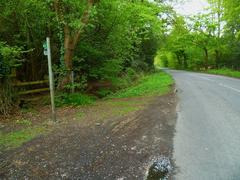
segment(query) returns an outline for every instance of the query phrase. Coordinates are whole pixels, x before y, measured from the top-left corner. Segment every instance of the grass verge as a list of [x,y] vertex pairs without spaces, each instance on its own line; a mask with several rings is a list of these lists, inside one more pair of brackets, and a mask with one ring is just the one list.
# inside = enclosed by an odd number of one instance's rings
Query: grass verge
[[74,93],[72,94],[61,94],[57,96],[56,95],[55,103],[57,107],[60,107],[66,105],[72,105],[77,106],[86,105],[90,105],[94,103],[96,99],[94,97],[84,94],[78,93]]
[[0,147],[4,147],[2,148],[7,149],[15,148],[20,146],[24,143],[28,141],[45,132],[47,130],[43,127],[30,127],[32,128],[27,128],[22,130],[6,133],[5,134],[1,133],[0,136]]
[[170,91],[170,87],[174,82],[174,81],[170,75],[164,72],[159,72],[149,75],[148,75],[143,78],[134,86],[121,90],[114,94],[107,97],[108,98],[121,98],[136,97],[147,96],[162,95],[167,93]]
[[[174,82],[171,76],[164,72],[158,72],[156,73],[145,76],[139,80],[136,84],[129,87],[121,90],[109,96],[107,96],[107,100],[103,101],[96,102],[96,104],[100,103],[99,107],[95,109],[92,105],[88,113],[95,119],[103,120],[110,117],[123,116],[141,109],[143,104],[146,103],[146,98],[136,100],[132,99],[130,101],[125,99],[115,99],[118,98],[143,97],[167,94],[170,91],[171,87],[170,87]],[[42,134],[46,134],[50,129],[43,124],[45,123],[35,126],[32,123],[31,119],[23,119],[15,121],[18,126],[26,126],[22,129],[6,133],[0,133],[0,147],[6,149],[10,149],[18,147],[36,137]],[[96,99],[90,96],[78,93],[72,94],[62,94],[57,96],[56,101],[57,106],[72,105],[78,106],[85,105],[90,105],[95,104]],[[79,121],[89,116],[84,112],[80,111],[75,114],[75,119]]]
[[222,75],[231,77],[240,78],[240,71],[238,71],[230,69],[225,68],[223,69],[215,69],[207,70],[206,72],[211,74]]

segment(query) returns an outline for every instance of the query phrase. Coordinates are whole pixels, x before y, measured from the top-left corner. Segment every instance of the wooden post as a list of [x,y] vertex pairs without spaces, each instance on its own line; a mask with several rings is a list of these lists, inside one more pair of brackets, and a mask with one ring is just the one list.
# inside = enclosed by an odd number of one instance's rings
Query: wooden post
[[47,48],[48,63],[49,77],[49,86],[50,90],[51,102],[52,116],[52,120],[55,121],[56,121],[55,105],[54,98],[54,85],[53,74],[52,69],[51,54],[50,42],[50,38],[48,37],[46,38]]
[[74,71],[72,69],[71,74],[71,83],[72,87],[71,90],[73,94],[75,92],[74,81]]

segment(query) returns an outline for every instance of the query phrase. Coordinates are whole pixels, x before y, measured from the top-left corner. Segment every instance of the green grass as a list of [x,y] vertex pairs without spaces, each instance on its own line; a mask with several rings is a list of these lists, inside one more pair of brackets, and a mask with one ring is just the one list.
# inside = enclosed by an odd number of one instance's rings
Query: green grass
[[32,128],[28,128],[21,130],[8,133],[0,133],[0,147],[2,147],[2,146],[8,149],[15,148],[20,146],[24,143],[43,133],[46,129],[43,127],[30,127]]
[[60,107],[64,105],[72,105],[76,106],[85,105],[90,105],[94,103],[96,99],[94,97],[79,93],[76,93],[72,94],[61,94],[57,96],[56,97],[55,102],[57,107]]
[[126,101],[113,101],[113,99],[111,99],[106,101],[101,105],[109,107],[107,111],[102,111],[100,115],[99,113],[99,117],[98,115],[99,120],[103,120],[114,117],[121,117],[133,112],[134,112],[141,109],[141,105],[144,104],[145,100],[144,102],[134,101],[136,102]]
[[22,108],[21,111],[23,113],[27,113],[38,114],[38,111],[36,109],[30,108]]
[[144,102],[136,101],[115,101],[109,100],[111,101],[106,101],[106,104],[110,105],[112,108],[111,114],[116,116],[118,115],[123,116],[128,114],[128,113],[136,111],[140,109],[139,105],[144,104],[145,100]]
[[18,119],[17,121],[16,119],[16,124],[24,126],[31,126],[32,124],[31,120],[25,119]]
[[112,115],[117,116],[123,116],[128,114],[132,112],[134,112],[140,109],[139,107],[135,107],[131,106],[133,107],[122,107],[118,109],[113,109],[112,111]]
[[161,95],[165,94],[170,91],[170,84],[171,86],[174,82],[174,81],[171,76],[164,72],[159,72],[149,75],[148,75],[143,78],[134,86],[121,90],[118,92],[114,94],[109,96],[108,98],[118,98],[137,97],[146,96]]
[[240,78],[240,71],[236,71],[231,69],[224,68],[222,69],[215,69],[207,70],[206,72],[211,74],[222,75],[231,77]]
[[[125,101],[113,100],[114,98],[118,98],[137,97],[146,96],[161,95],[170,92],[170,87],[174,82],[170,75],[163,72],[160,72],[149,75],[142,78],[134,85],[125,89],[123,89],[114,94],[107,97],[109,99],[104,102],[110,107],[111,111],[107,112],[102,112],[101,119],[104,119],[104,117],[119,116],[117,115],[123,116],[131,112],[139,110],[141,106],[145,101],[141,102],[139,100],[133,101]],[[15,122],[17,124],[22,126],[26,126],[25,129],[15,131],[6,133],[0,133],[0,147],[3,147],[5,149],[10,149],[15,148],[20,146],[24,143],[27,142],[41,134],[45,134],[49,129],[44,125],[32,127],[32,122],[27,119],[22,119]],[[79,93],[72,94],[61,94],[57,96],[56,100],[57,106],[68,105],[90,105],[97,101],[93,97]],[[77,120],[82,120],[87,115],[83,112],[78,112],[75,116]]]
[[86,115],[84,112],[77,112],[76,115],[75,115],[78,121],[82,120]]
[[139,100],[135,100],[134,102],[134,100],[128,101],[122,101],[108,100],[110,101],[105,101],[105,104],[110,105],[112,107],[127,107],[131,106],[129,107],[137,105],[140,103]]

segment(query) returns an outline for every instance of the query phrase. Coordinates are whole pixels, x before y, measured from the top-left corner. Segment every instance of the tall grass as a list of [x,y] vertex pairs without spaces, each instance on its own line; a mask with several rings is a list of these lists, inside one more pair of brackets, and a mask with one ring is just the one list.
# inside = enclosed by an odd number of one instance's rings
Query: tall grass
[[130,87],[119,91],[114,94],[109,96],[108,98],[125,98],[129,97],[146,96],[160,95],[165,94],[170,91],[170,84],[171,86],[174,82],[174,81],[170,75],[164,72],[160,72],[156,73],[146,76],[139,81],[136,85]]
[[207,70],[207,73],[219,75],[222,75],[231,77],[240,78],[240,71],[238,71],[226,68],[222,68],[224,69],[215,69]]

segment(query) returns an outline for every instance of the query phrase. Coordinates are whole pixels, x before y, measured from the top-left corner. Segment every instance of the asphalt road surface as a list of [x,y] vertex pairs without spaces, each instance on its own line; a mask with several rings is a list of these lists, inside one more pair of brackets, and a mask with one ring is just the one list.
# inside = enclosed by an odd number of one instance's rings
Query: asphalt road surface
[[179,103],[177,108],[178,114],[178,119],[176,127],[176,131],[174,141],[174,159],[176,160],[177,172],[174,179],[181,180],[240,180],[240,80],[221,76],[212,75],[182,71],[169,70],[168,72],[172,74],[176,81],[178,91]]

